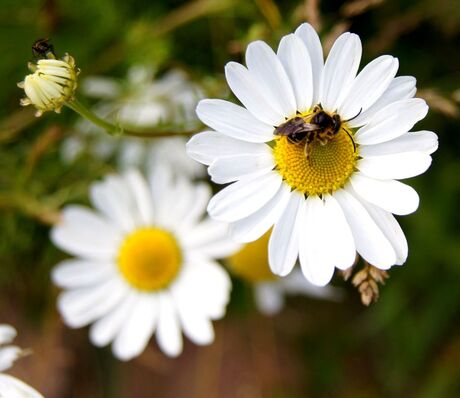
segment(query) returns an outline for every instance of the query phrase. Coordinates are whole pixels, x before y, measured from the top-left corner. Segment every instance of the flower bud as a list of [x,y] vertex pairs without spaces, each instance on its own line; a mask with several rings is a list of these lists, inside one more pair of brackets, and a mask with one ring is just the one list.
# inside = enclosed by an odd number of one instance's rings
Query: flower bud
[[64,103],[72,101],[77,84],[77,78],[79,71],[75,64],[74,58],[67,54],[61,60],[48,58],[38,60],[36,64],[29,63],[29,68],[33,73],[26,76],[23,82],[17,84],[19,87],[24,89],[26,97],[21,100],[21,105],[25,106],[30,105],[34,105],[37,109],[36,116],[40,116],[44,111],[53,111],[59,113]]

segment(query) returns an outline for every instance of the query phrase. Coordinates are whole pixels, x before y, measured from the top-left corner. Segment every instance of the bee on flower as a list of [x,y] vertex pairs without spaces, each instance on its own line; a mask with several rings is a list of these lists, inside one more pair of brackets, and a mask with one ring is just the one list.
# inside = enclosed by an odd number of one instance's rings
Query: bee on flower
[[429,131],[411,131],[414,125],[426,116],[429,108],[423,99],[415,98],[415,79],[410,76],[396,76],[399,60],[389,55],[383,55],[370,62],[358,73],[362,50],[360,38],[356,34],[344,33],[334,43],[325,62],[320,40],[314,29],[305,22],[292,34],[283,37],[276,53],[263,41],[250,42],[246,52],[246,66],[233,62],[226,64],[225,71],[228,84],[243,106],[218,99],[201,100],[197,108],[197,115],[210,129],[192,137],[187,144],[190,157],[208,166],[208,172],[215,183],[228,185],[213,197],[208,206],[210,217],[230,224],[230,234],[238,242],[253,242],[273,227],[268,247],[269,266],[276,275],[285,276],[290,274],[298,258],[305,278],[313,284],[323,286],[330,282],[336,268],[345,270],[354,265],[357,252],[367,263],[381,270],[405,263],[408,253],[408,245],[403,232],[393,214],[404,215],[414,212],[419,205],[419,196],[412,187],[399,181],[422,174],[431,164],[431,155],[437,148],[437,135]]

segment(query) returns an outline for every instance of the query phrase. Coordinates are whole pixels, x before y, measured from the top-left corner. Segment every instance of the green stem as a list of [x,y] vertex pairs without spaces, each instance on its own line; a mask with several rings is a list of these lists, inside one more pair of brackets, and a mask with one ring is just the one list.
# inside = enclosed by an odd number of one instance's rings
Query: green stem
[[127,129],[120,125],[114,125],[100,118],[94,113],[75,98],[75,99],[70,102],[66,102],[65,105],[77,113],[97,126],[107,131],[112,136],[124,135],[141,138],[155,138],[177,136],[189,136],[198,131],[195,129],[177,131],[157,129],[143,130],[145,129],[139,130]]

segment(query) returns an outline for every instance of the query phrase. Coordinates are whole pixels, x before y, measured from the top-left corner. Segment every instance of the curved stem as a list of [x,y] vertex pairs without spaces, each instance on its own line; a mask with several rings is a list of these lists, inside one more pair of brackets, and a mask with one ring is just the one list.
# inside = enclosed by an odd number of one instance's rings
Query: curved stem
[[145,130],[141,129],[139,130],[127,129],[120,125],[115,125],[104,120],[99,117],[75,98],[74,100],[65,104],[68,107],[97,126],[107,131],[111,135],[115,136],[120,135],[124,135],[141,138],[155,138],[177,136],[189,136],[198,131],[194,129],[178,131],[157,129],[158,130]]

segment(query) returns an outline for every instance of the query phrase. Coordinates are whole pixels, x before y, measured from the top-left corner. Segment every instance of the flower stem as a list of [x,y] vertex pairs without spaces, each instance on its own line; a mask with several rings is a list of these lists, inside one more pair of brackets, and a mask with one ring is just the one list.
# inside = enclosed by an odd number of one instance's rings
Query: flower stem
[[65,105],[77,113],[97,126],[103,129],[113,136],[124,135],[141,138],[155,138],[175,136],[189,136],[198,131],[196,129],[182,130],[178,131],[161,129],[145,129],[135,130],[131,128],[127,129],[120,125],[115,125],[104,120],[99,117],[75,98],[70,102],[66,102]]

